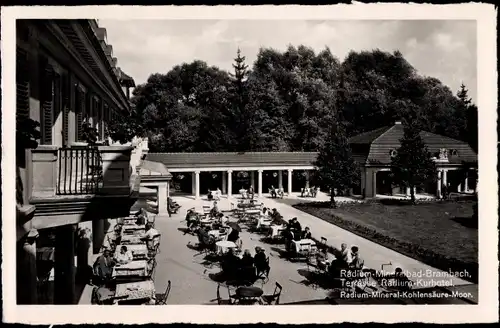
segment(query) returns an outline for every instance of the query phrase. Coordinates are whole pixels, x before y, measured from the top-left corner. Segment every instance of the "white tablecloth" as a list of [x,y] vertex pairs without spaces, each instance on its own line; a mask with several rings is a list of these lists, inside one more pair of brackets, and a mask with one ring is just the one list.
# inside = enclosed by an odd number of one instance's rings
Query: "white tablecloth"
[[237,247],[235,243],[234,242],[226,241],[220,241],[216,243],[216,247],[217,253],[222,254],[226,253],[227,252],[229,248],[235,248]]
[[299,241],[293,241],[297,253],[308,251],[310,251],[312,246],[316,244],[315,243],[313,240],[309,239],[303,239]]
[[285,230],[285,226],[283,225],[279,226],[275,225],[272,225],[270,226],[271,230],[271,237],[274,238],[280,236],[281,232]]

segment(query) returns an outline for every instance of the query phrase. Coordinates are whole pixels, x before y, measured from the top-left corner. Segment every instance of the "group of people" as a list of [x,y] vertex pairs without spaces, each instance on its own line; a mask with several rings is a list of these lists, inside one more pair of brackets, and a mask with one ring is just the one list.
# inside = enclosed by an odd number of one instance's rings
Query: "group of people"
[[233,250],[229,249],[221,258],[221,268],[226,280],[237,280],[253,282],[257,278],[261,277],[265,278],[268,277],[270,271],[269,258],[267,257],[263,248],[257,246],[255,249],[255,254],[253,257],[248,249],[245,250],[241,258],[237,256]]
[[289,252],[293,251],[293,246],[292,248],[293,241],[299,241],[303,239],[311,239],[311,232],[309,227],[305,227],[303,231],[301,225],[297,218],[293,217],[286,225],[285,230],[283,234],[285,241],[286,250]]
[[218,188],[214,191],[213,192],[209,189],[207,194],[207,198],[209,201],[216,200],[220,200],[222,194],[221,190],[217,187]]
[[[128,250],[127,246],[121,245],[115,256],[116,246],[121,244],[121,234],[123,225],[119,223],[113,228],[113,233],[115,237],[113,240],[109,240],[108,236],[108,243],[104,245],[103,253],[96,260],[93,266],[94,282],[98,281],[98,283],[106,284],[111,281],[113,268],[116,264],[125,264],[134,260],[132,252]],[[154,240],[161,234],[152,226],[154,225],[148,222],[145,225],[145,232],[139,236],[140,240],[145,241],[149,251],[153,251],[155,247]],[[144,216],[141,212],[136,219],[140,220],[141,215]]]
[[[341,249],[335,254],[335,260],[331,261],[328,267],[328,271],[331,275],[335,277],[339,277],[342,270],[362,270],[364,267],[364,261],[359,253],[359,248],[356,246],[352,246],[350,250],[345,243],[341,243]],[[329,259],[324,259],[327,261]]]
[[283,198],[284,196],[284,192],[283,188],[279,188],[277,189],[273,186],[271,186],[270,191],[271,196],[272,198],[276,198],[278,197]]
[[314,186],[312,187],[305,187],[301,189],[301,197],[308,196],[316,198],[318,191],[318,187]]

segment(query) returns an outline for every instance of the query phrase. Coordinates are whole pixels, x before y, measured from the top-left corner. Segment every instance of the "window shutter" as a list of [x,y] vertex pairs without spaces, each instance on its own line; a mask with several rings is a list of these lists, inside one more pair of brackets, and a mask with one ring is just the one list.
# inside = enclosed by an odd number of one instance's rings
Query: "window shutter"
[[41,78],[40,91],[41,105],[40,103],[41,111],[41,126],[42,138],[41,143],[48,145],[52,144],[52,136],[53,114],[54,86],[54,72],[52,68],[48,63],[47,59],[42,59],[40,69],[41,67]]
[[70,86],[69,77],[66,73],[63,77],[62,84],[62,91],[63,125],[63,146],[67,146],[69,142],[69,122],[70,100]]
[[28,119],[30,115],[29,100],[29,86],[28,63],[27,52],[17,47],[16,52],[16,114],[18,118],[23,119]]
[[84,118],[84,101],[85,101],[83,92],[77,87],[75,87],[76,89],[75,93],[76,117],[76,137],[77,141],[83,141],[82,128],[82,126]]

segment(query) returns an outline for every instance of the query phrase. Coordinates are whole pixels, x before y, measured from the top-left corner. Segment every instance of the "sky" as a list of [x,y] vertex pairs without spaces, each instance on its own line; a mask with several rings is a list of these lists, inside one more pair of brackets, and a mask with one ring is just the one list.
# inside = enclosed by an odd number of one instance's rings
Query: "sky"
[[174,66],[197,59],[226,70],[231,70],[238,46],[246,58],[246,64],[252,65],[261,47],[285,50],[288,45],[306,45],[318,52],[328,46],[334,55],[342,61],[350,51],[380,49],[386,51],[400,50],[404,56],[417,70],[419,74],[438,78],[456,94],[462,82],[466,85],[474,102],[477,98],[477,49],[476,22],[471,20],[394,20],[390,21],[376,20],[332,20],[328,21],[312,20],[118,20],[100,19],[99,25],[106,28],[108,43],[113,46],[113,55],[118,58],[118,66],[139,84],[145,83],[151,73],[166,73]]

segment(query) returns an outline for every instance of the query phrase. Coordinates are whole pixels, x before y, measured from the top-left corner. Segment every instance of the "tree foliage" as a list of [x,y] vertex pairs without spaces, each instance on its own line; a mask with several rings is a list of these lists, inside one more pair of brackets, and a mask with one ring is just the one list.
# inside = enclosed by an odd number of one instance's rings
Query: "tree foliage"
[[436,178],[436,169],[435,162],[431,159],[431,155],[421,137],[419,129],[411,124],[412,119],[408,121],[410,122],[405,124],[403,137],[400,141],[401,145],[396,154],[392,159],[391,170],[394,181],[402,186],[409,187],[411,192],[411,199],[412,203],[416,203],[415,192],[415,187],[419,187]]
[[[133,97],[134,113],[139,126],[150,139],[150,150],[158,152],[244,151],[319,151],[331,135],[332,122],[337,122],[337,115],[341,115],[346,137],[392,124],[400,118],[410,114],[416,119],[412,126],[477,145],[477,109],[468,96],[465,86],[456,95],[436,78],[420,76],[413,66],[398,51],[391,53],[379,50],[351,52],[342,63],[327,48],[317,53],[310,48],[301,45],[297,47],[290,45],[284,52],[269,48],[261,48],[251,68],[245,62],[245,58],[241,51],[237,51],[231,73],[198,60],[176,66],[166,73],[152,73],[147,82],[135,88]],[[343,80],[344,98],[338,114],[334,110],[338,95],[337,89],[341,75]]]

